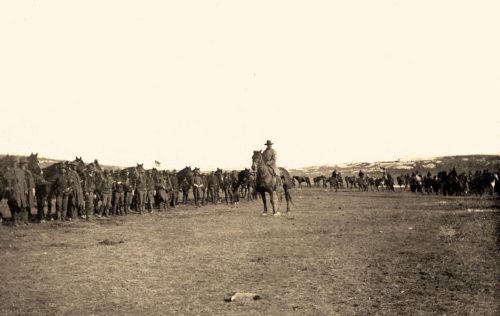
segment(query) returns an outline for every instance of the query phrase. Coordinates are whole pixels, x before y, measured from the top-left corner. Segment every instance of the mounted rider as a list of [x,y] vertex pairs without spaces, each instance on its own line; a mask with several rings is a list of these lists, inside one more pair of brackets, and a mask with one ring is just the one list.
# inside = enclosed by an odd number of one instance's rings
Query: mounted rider
[[277,184],[281,185],[281,176],[280,171],[276,163],[277,159],[277,153],[272,147],[273,144],[269,139],[265,144],[267,147],[263,153],[262,156],[265,164],[271,172],[273,176],[275,176],[277,180]]
[[359,178],[363,179],[365,174],[364,174],[363,170],[360,170],[358,174]]

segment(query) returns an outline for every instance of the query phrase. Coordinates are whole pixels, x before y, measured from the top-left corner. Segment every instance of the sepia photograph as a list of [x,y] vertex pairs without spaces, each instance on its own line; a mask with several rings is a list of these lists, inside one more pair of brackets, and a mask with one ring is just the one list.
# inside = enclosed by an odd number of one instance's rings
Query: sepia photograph
[[0,315],[490,315],[500,315],[500,0],[358,0],[352,1],[244,0],[3,0],[0,7]]

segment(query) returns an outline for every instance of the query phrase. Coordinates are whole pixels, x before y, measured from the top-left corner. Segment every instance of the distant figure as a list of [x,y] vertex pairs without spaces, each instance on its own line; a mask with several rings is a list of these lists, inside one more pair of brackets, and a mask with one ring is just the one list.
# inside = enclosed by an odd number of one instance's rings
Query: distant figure
[[336,179],[337,177],[337,170],[336,169],[332,172],[332,176],[331,177]]

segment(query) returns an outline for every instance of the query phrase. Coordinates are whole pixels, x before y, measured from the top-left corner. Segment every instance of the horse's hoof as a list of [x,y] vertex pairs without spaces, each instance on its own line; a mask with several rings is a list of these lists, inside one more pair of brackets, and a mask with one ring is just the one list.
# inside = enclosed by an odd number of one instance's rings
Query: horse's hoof
[[268,215],[267,212],[265,212],[260,215],[262,216],[267,216]]
[[273,215],[276,217],[280,217],[282,214],[279,212],[278,212]]

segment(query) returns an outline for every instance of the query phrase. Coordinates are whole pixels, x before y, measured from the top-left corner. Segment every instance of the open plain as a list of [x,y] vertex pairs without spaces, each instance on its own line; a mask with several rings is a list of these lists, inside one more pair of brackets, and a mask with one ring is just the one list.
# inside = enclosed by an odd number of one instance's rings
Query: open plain
[[[317,188],[294,189],[294,206],[291,215],[261,217],[262,203],[244,201],[234,206],[222,204],[195,208],[190,204],[163,212],[67,223],[51,222],[19,227],[0,225],[0,315],[118,315],[129,314],[172,315],[338,315],[400,314],[413,315],[498,315],[500,301],[498,283],[500,272],[499,232],[500,228],[499,200],[495,197],[448,197],[397,192],[330,192]],[[261,294],[261,300],[225,302],[224,297],[235,292],[252,292]]]

